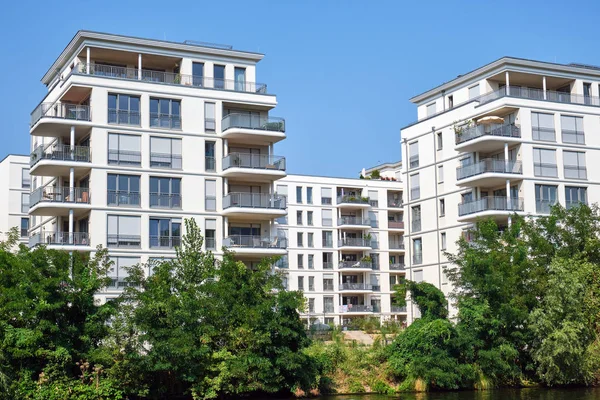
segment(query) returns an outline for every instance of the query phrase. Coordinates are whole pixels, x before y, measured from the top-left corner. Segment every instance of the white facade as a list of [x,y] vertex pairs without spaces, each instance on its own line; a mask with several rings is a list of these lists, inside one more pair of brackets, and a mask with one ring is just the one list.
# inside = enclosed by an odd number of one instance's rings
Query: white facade
[[285,120],[269,115],[278,102],[264,85],[255,83],[256,65],[264,55],[233,50],[229,47],[167,42],[91,32],[79,31],[42,79],[49,92],[31,114],[31,172],[32,176],[30,246],[45,243],[51,248],[73,251],[93,251],[99,244],[107,248],[116,265],[112,271],[113,283],[105,295],[114,296],[123,287],[126,271],[122,267],[155,258],[172,257],[184,231],[183,219],[194,218],[206,237],[205,246],[220,255],[222,246],[229,247],[239,259],[250,264],[265,256],[286,254],[286,239],[278,236],[273,220],[285,214],[285,198],[274,194],[274,181],[286,176],[285,158],[274,155],[274,144],[285,138]]
[[344,324],[352,318],[371,316],[402,321],[406,320],[406,309],[392,305],[393,286],[404,276],[404,227],[401,182],[364,179],[353,179],[298,175],[290,175],[277,182],[277,193],[288,196],[288,215],[277,220],[280,234],[288,238],[288,253],[277,266],[284,272],[286,285],[291,290],[303,290],[307,301],[307,312],[302,316],[312,322]]
[[[480,217],[493,217],[502,226],[508,225],[511,213],[533,215],[548,213],[550,205],[557,202],[568,207],[581,201],[593,203],[600,199],[600,68],[579,65],[564,65],[510,58],[503,58],[410,99],[417,105],[418,121],[401,129],[403,168],[402,172],[406,195],[405,207],[407,230],[407,279],[428,281],[448,293],[450,289],[442,268],[448,264],[444,251],[455,253],[457,248],[455,243],[467,228]],[[409,321],[413,319],[414,305],[409,304]]]
[[18,227],[22,243],[26,243],[28,235],[29,221],[28,213],[29,205],[30,178],[29,173],[29,157],[22,155],[7,155],[0,163],[0,240],[5,240],[10,229],[14,227]]

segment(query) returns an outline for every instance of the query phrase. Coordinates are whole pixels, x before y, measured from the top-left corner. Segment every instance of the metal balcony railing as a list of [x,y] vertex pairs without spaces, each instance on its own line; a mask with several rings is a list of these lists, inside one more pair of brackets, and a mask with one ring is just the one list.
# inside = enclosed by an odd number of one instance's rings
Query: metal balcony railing
[[392,305],[391,308],[391,312],[394,313],[406,313],[407,311],[407,307],[405,306],[400,306]]
[[507,197],[501,196],[489,196],[481,198],[481,199],[459,204],[458,207],[459,216],[467,215],[485,211],[524,211],[524,203],[522,198],[510,198],[510,204],[508,204]]
[[29,246],[32,247],[38,245],[69,245],[90,246],[90,241],[89,234],[86,232],[75,232],[71,233],[65,232],[57,232],[41,230],[32,234],[29,239]]
[[150,153],[150,166],[153,167],[161,168],[178,169],[182,169],[182,158],[181,154],[157,153]]
[[404,229],[404,222],[402,221],[388,221],[388,228],[393,229]]
[[223,116],[221,128],[223,132],[231,128],[238,128],[269,131],[280,132],[285,132],[285,120],[282,118],[266,116],[255,115],[236,113],[233,114],[229,114],[224,117]]
[[372,268],[372,264],[371,262],[359,261],[341,261],[338,265],[339,270],[340,269],[374,269]]
[[164,236],[150,235],[149,240],[150,238],[150,248],[172,248],[180,246],[181,242],[181,236]]
[[[117,66],[92,64],[89,69],[89,75],[101,77],[141,81],[161,84],[182,85],[190,87],[242,92],[250,93],[263,94],[267,94],[267,85],[262,83],[248,82],[244,80],[231,80],[167,72],[157,71],[142,69],[140,76],[138,68],[129,68]],[[84,75],[88,73],[88,69],[85,63],[80,63],[74,70],[73,74]]]
[[136,235],[107,234],[107,247],[114,248],[141,248],[141,236]]
[[33,166],[42,160],[66,161],[81,162],[83,163],[90,162],[91,158],[90,153],[90,147],[86,146],[74,146],[72,150],[69,145],[58,145],[50,146],[45,148],[42,144],[34,149],[30,156],[30,166]]
[[371,225],[371,221],[367,218],[363,219],[362,217],[344,216],[342,216],[338,221],[338,226],[351,225],[356,225],[370,227]]
[[244,168],[259,169],[272,170],[285,171],[286,167],[286,162],[285,157],[269,155],[265,155],[245,153],[231,153],[223,158],[223,170],[230,168]]
[[334,286],[333,282],[324,282],[323,285],[323,291],[334,291]]
[[403,270],[405,269],[405,264],[403,263],[392,263],[389,265],[389,269],[392,271],[396,271]]
[[368,290],[379,291],[380,289],[379,285],[374,285],[366,283],[341,283],[340,286],[340,290]]
[[502,125],[495,124],[491,125],[477,125],[469,127],[465,127],[461,128],[460,132],[455,134],[455,143],[458,145],[480,137],[487,136],[509,137],[514,138],[520,138],[521,136],[520,128],[515,125]]
[[372,241],[365,238],[342,238],[338,240],[338,247],[367,247],[372,248],[373,246]]
[[178,209],[182,207],[181,200],[181,194],[176,194],[156,193],[150,192],[150,208],[159,208]]
[[487,158],[488,159],[483,159],[476,163],[459,167],[457,169],[457,180],[459,180],[478,175],[486,173],[522,174],[522,165],[521,161],[510,161],[507,163],[503,160],[499,160]]
[[223,197],[223,210],[232,207],[255,208],[285,210],[287,206],[286,202],[287,196],[256,193],[230,193]]
[[223,246],[231,248],[252,248],[275,249],[287,249],[287,239],[284,237],[267,237],[248,235],[231,235],[223,239]]
[[108,190],[107,204],[110,206],[130,206],[139,207],[141,203],[141,196],[139,192],[120,191]]
[[33,191],[30,195],[30,207],[34,207],[36,204],[48,202],[55,203],[69,203],[90,204],[90,192],[89,188],[56,188],[52,186],[45,186]]
[[108,124],[115,124],[126,125],[139,126],[141,123],[141,115],[140,111],[121,110],[115,109],[108,109]]
[[150,126],[153,127],[168,129],[172,129],[181,130],[181,116],[177,115],[158,113],[150,113]]
[[141,165],[141,151],[132,151],[120,150],[108,149],[108,163],[111,164],[122,165],[137,166]]
[[368,312],[374,312],[374,307],[371,305],[355,305],[350,304],[346,305],[341,305],[340,308],[340,313],[344,313],[361,312],[359,313]]
[[364,204],[369,205],[370,201],[369,197],[363,197],[355,195],[339,195],[337,198],[337,203],[340,204]]
[[80,105],[60,103],[40,103],[31,114],[30,124],[33,126],[42,118],[54,118],[71,120],[82,121],[91,121],[91,108],[87,105]]
[[394,240],[390,240],[388,244],[389,248],[392,249],[397,249],[404,250],[405,248],[405,246],[404,241]]
[[403,203],[401,199],[398,199],[388,198],[387,203],[388,207],[391,208],[401,208],[403,207]]
[[504,87],[498,90],[483,95],[478,98],[481,105],[503,97],[512,97],[535,100],[542,100],[554,102],[596,106],[600,106],[600,98],[593,96],[587,96],[562,92],[546,90],[544,94],[544,89],[510,86],[508,89]]

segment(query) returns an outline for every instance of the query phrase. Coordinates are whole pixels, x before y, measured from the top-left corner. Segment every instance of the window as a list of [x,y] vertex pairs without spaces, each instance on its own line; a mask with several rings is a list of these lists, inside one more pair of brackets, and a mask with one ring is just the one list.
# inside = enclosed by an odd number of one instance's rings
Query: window
[[442,271],[441,284],[443,285],[447,285],[449,282],[447,271],[447,267],[445,266],[442,267]]
[[332,189],[330,188],[321,188],[321,204],[324,205],[331,205],[332,203]]
[[439,202],[439,216],[441,217],[445,216],[445,199],[440,199]]
[[411,168],[415,168],[419,167],[419,160],[418,145],[418,141],[414,142],[409,144],[409,160],[410,158],[409,167]]
[[298,187],[300,186],[296,187],[296,201],[298,204],[302,204],[302,187]]
[[533,112],[531,113],[532,121],[532,135],[534,140],[547,141],[556,141],[555,137],[554,116],[553,114],[550,114]]
[[301,211],[297,211],[297,225],[302,225],[303,223],[303,218],[302,216],[303,212]]
[[22,193],[21,196],[21,213],[27,214],[29,211],[30,198],[30,194],[28,193]]
[[[314,256],[313,254],[309,254],[308,257],[308,269],[314,269]],[[311,245],[310,247],[312,247]]]
[[447,233],[443,232],[440,234],[441,244],[441,250],[446,250],[446,234]]
[[213,172],[216,171],[215,152],[215,142],[210,141],[206,141],[205,144],[205,171],[209,172]]
[[150,137],[150,166],[153,167],[159,168],[182,169],[182,139],[176,139],[157,137]]
[[112,262],[110,269],[106,275],[111,278],[111,282],[107,288],[108,290],[122,289],[128,286],[126,279],[129,275],[128,274],[128,269],[140,263],[140,257],[117,257],[113,256],[109,258]]
[[140,96],[133,96],[122,94],[112,94],[108,93],[108,124],[119,124],[140,126]]
[[205,131],[208,132],[215,132],[216,128],[215,117],[215,103],[211,103],[207,102],[204,104],[205,118]]
[[432,116],[436,114],[436,102],[429,104],[426,106],[426,110],[427,116],[428,117]]
[[[315,290],[314,283],[314,276],[309,276],[308,279],[308,291],[313,291]],[[314,312],[314,299],[309,299],[309,310],[310,312]],[[310,308],[310,300],[312,300],[313,304],[312,307],[312,311]]]
[[323,231],[322,234],[322,243],[323,247],[328,248],[332,248],[333,246],[333,240],[332,231]]
[[534,161],[534,176],[558,177],[558,171],[556,163],[556,150],[535,148],[533,149]]
[[150,208],[181,208],[181,178],[155,177],[150,177]]
[[108,247],[124,248],[140,248],[141,244],[141,217],[137,216],[108,215],[107,244]]
[[299,247],[303,247],[303,233],[301,232],[297,232],[297,246]]
[[376,190],[369,190],[368,193],[369,203],[371,206],[372,207],[378,207],[378,191]]
[[420,238],[416,238],[418,239],[413,239],[413,264],[421,264],[422,262],[422,239]]
[[213,219],[206,219],[205,222],[205,245],[206,249],[212,250],[216,249],[216,228],[217,222]]
[[442,132],[438,132],[437,135],[437,150],[442,150],[443,148],[443,136]]
[[216,211],[216,180],[205,180],[205,207],[206,211]]
[[329,270],[333,269],[333,253],[329,252],[324,252],[322,256],[322,265],[323,269],[327,269]]
[[583,187],[566,186],[565,189],[566,208],[568,209],[574,206],[581,204],[587,204],[587,188]]
[[321,213],[322,213],[322,226],[331,226],[333,225],[332,218],[332,210],[330,209],[323,209]]
[[22,188],[30,188],[31,184],[30,173],[28,168],[23,168],[22,171]]
[[131,166],[141,166],[141,136],[109,133],[108,142],[108,164],[124,165]]
[[140,177],[133,175],[109,174],[107,176],[107,204],[110,206],[131,206],[140,207]]
[[585,104],[591,104],[591,95],[592,97],[591,88],[591,83],[585,83],[584,81],[583,85],[583,89],[584,99]]
[[[308,301],[308,312],[311,313],[315,313],[315,299],[313,298],[309,298]],[[314,279],[313,277],[309,277],[309,291],[313,291],[314,289]],[[313,285],[312,290],[310,284],[310,279],[313,278]]]
[[585,138],[583,126],[583,117],[567,116],[561,114],[561,125],[562,141],[566,143],[585,144]]
[[410,176],[410,184],[411,200],[415,200],[420,198],[420,184],[419,173]]
[[214,88],[220,89],[224,89],[225,87],[225,66],[223,65],[214,65],[213,71],[214,81]]
[[413,232],[417,232],[421,230],[421,207],[419,206],[413,206],[412,208],[411,206],[412,226],[412,230]]
[[473,99],[479,96],[480,94],[480,88],[478,83],[477,85],[476,85],[469,87],[469,99]]
[[246,81],[246,69],[241,67],[235,67],[234,70],[235,90],[238,91],[245,91]]
[[536,206],[536,213],[550,213],[550,207],[557,203],[557,186],[536,184],[535,186]]
[[307,204],[312,204],[313,202],[313,188],[311,187],[307,187]]
[[438,183],[443,183],[444,181],[444,170],[443,165],[439,165],[441,166],[438,166]]
[[423,270],[415,270],[413,276],[413,280],[418,283],[423,281]]
[[176,100],[160,98],[150,98],[150,126],[168,129],[181,129],[181,100]]
[[181,219],[159,218],[150,218],[150,248],[173,248],[180,245],[181,237]]
[[449,95],[448,98],[448,108],[451,109],[454,107],[453,95]]
[[307,233],[307,237],[308,247],[312,248],[313,246],[314,248],[314,233],[310,232],[312,233]]
[[[323,298],[324,304],[324,313],[333,313],[334,311],[334,301],[333,297],[328,296]],[[324,290],[327,291],[333,290],[333,279],[331,279],[331,284],[330,286],[328,281],[326,285],[325,278],[324,281]]]
[[587,179],[587,175],[585,159],[585,152],[563,151],[564,175],[565,179]]
[[297,257],[297,261],[298,269],[304,269],[304,258],[303,254],[298,254]]
[[307,211],[307,225],[312,226],[313,226],[313,211]]
[[29,218],[25,217],[23,218],[21,218],[20,231],[20,236],[22,237],[26,237],[28,236],[29,224]]
[[204,86],[204,63],[200,62],[193,62],[192,64],[193,86],[197,86],[201,87]]

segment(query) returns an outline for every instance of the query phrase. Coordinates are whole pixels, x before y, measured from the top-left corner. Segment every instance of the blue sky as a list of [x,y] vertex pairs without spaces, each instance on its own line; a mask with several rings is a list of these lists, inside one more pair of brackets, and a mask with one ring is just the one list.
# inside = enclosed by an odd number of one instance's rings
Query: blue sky
[[1,87],[0,106],[6,115],[0,133],[0,160],[7,153],[27,153],[29,149],[28,125],[30,112],[39,103],[46,89],[39,80],[78,29],[84,29],[175,41],[192,40],[229,44],[237,49],[262,52],[267,55],[258,65],[257,80],[268,85],[270,92],[277,94],[280,106],[271,114],[286,118],[288,139],[276,146],[276,154],[287,156],[289,173],[356,177],[361,168],[400,159],[399,129],[416,119],[416,111],[409,98],[441,83],[505,55],[563,63],[576,62],[600,65],[597,21],[600,14],[600,2],[516,1],[489,2],[433,1],[261,1],[114,1],[104,0],[100,2],[6,1],[0,13],[0,76],[5,78]]

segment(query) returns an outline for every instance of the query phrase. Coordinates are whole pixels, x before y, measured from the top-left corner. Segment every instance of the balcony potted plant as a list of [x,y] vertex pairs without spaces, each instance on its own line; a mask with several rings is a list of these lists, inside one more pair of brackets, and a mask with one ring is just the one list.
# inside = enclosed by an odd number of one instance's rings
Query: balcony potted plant
[[372,258],[369,256],[364,256],[361,258],[361,262],[367,263],[371,263],[372,262]]

